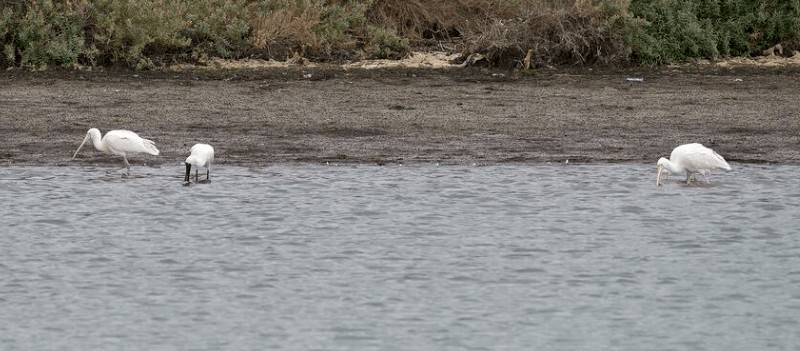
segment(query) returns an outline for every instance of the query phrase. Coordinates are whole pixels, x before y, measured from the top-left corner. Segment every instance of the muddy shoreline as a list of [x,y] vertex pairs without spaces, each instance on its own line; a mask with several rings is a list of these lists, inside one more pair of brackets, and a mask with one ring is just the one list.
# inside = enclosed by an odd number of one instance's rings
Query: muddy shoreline
[[[276,163],[370,163],[374,164],[427,162],[480,164],[556,162],[654,162],[678,144],[697,141],[715,149],[730,161],[799,164],[800,156],[800,68],[713,69],[546,69],[534,74],[520,75],[510,71],[477,68],[457,69],[351,69],[295,67],[282,69],[163,72],[122,71],[33,73],[14,71],[0,72],[0,135],[6,143],[0,152],[0,165],[118,164],[121,160],[88,148],[74,161],[69,161],[90,126],[102,130],[129,129],[155,142],[162,155],[130,157],[131,165],[179,165],[195,142],[207,142],[217,149],[216,163],[258,167]],[[644,77],[643,83],[625,81],[627,77]]]

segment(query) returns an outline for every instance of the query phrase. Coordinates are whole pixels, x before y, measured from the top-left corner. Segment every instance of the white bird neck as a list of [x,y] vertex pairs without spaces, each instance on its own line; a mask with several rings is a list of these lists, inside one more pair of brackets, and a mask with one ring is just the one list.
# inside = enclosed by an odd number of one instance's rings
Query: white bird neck
[[676,163],[675,163],[670,160],[666,158],[661,158],[658,163],[666,168],[669,172],[674,173],[681,173],[685,171],[683,167]]
[[102,136],[99,130],[95,128],[91,128],[88,132],[92,140],[92,142],[95,148],[100,151],[105,153],[109,153],[108,152],[106,145],[102,142]]

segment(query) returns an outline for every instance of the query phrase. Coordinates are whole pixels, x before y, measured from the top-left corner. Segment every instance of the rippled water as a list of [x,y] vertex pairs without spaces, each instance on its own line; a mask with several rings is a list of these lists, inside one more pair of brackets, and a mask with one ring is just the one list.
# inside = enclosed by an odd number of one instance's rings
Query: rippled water
[[256,171],[218,165],[210,183],[182,187],[182,169],[133,167],[139,176],[125,179],[93,167],[0,167],[0,224],[0,350],[66,349],[433,350],[602,350],[797,350],[800,344],[800,166],[735,165],[732,172],[713,174],[712,185],[686,187],[674,182],[657,189],[653,164],[615,165],[438,166],[275,166]]

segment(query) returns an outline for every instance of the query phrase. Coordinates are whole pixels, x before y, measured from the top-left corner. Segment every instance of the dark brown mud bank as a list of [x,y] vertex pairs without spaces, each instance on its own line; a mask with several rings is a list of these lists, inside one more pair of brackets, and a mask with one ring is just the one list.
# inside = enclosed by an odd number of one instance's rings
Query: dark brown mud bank
[[[110,129],[129,129],[155,141],[162,155],[130,157],[132,165],[179,165],[195,142],[211,143],[217,150],[216,163],[251,166],[290,162],[345,162],[388,163],[399,162],[488,163],[565,161],[582,162],[653,162],[681,143],[700,142],[718,151],[730,161],[800,164],[800,69],[756,69],[732,71],[673,70],[643,71],[547,71],[535,76],[481,69],[421,70],[416,69],[360,70],[290,68],[255,71],[134,72],[130,71],[29,73],[14,71],[0,72],[0,136],[3,140],[0,164],[66,164],[90,127],[97,127],[104,133]],[[87,149],[73,163],[80,164],[122,164],[120,159]],[[625,81],[627,77],[644,77],[643,83]]]

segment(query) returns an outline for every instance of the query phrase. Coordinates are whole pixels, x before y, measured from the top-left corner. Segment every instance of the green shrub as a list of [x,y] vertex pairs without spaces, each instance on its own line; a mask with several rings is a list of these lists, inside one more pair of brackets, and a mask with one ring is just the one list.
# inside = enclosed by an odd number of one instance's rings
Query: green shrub
[[93,25],[90,31],[91,49],[101,63],[123,63],[138,69],[149,69],[171,58],[176,54],[184,53],[189,50],[191,39],[184,35],[186,6],[183,2],[171,1],[145,0],[135,2],[108,0],[92,0],[92,15]]
[[757,52],[781,42],[785,42],[788,46],[800,51],[800,0],[764,0],[757,7],[755,19],[756,23],[761,24],[753,34],[754,45]]
[[372,57],[386,59],[400,59],[409,53],[410,49],[408,39],[399,37],[394,29],[389,29],[372,26],[369,26],[368,29],[370,37],[370,41],[368,49],[368,54]]
[[0,56],[0,66],[10,66],[14,65],[16,56],[15,51],[15,47],[13,43],[13,38],[15,31],[13,19],[14,15],[14,11],[9,7],[0,9],[0,43],[2,43],[2,56]]
[[320,15],[320,22],[314,27],[314,31],[317,35],[320,41],[324,55],[329,57],[346,56],[352,56],[352,51],[356,48],[357,40],[353,35],[365,32],[366,20],[366,11],[370,5],[370,1],[347,1],[344,5],[332,4],[323,6]]
[[718,52],[716,46],[717,36],[709,20],[699,19],[697,15],[699,6],[697,1],[689,0],[650,1],[646,0],[633,0],[631,7],[632,12],[647,21],[643,30],[633,34],[630,38],[634,53],[641,62],[657,64],[684,60],[690,57],[699,57],[712,58],[717,56]]
[[800,0],[790,0],[786,1],[772,0],[755,1],[749,0],[633,0],[630,10],[634,15],[645,20],[644,27],[640,30],[630,32],[627,38],[636,59],[642,63],[657,64],[681,61],[692,58],[713,58],[754,54],[781,42],[796,42],[800,36]]
[[50,65],[65,67],[71,67],[76,65],[85,58],[86,50],[84,43],[83,28],[85,23],[83,15],[84,9],[80,3],[70,6],[60,2],[55,3],[49,0],[38,0],[28,2],[25,7],[10,5],[2,9],[0,36],[4,40],[3,45],[4,61],[7,65],[16,64],[27,69],[45,69]]
[[247,19],[248,15],[248,9],[246,0],[218,0],[216,1],[195,1],[190,3],[186,15],[186,24],[188,28],[184,29],[184,34],[192,40],[192,57],[196,59],[214,56],[225,58],[238,58],[248,51],[248,44],[250,29]]

